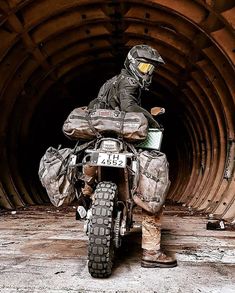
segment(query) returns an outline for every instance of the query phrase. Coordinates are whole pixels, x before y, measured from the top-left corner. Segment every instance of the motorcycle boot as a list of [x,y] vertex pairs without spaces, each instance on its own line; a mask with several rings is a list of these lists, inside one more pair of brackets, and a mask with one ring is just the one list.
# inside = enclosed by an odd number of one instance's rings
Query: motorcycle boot
[[160,250],[155,251],[153,250],[149,250],[143,249],[143,253],[141,262],[141,266],[147,268],[157,268],[155,267],[162,268],[171,268],[177,266],[177,262],[173,257],[169,256],[168,256]]
[[141,266],[147,268],[153,268],[157,267],[162,268],[169,268],[177,266],[177,261],[173,257],[169,256],[162,252],[160,243],[161,241],[161,221],[163,209],[161,209],[158,213],[154,215],[142,209],[142,244],[143,254],[141,262]]

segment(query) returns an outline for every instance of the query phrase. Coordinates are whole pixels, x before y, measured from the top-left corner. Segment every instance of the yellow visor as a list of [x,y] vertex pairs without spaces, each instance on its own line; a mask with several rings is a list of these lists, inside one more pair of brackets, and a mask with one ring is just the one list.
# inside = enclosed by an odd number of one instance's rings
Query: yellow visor
[[139,71],[145,74],[148,73],[152,73],[154,69],[154,66],[152,64],[140,62],[138,66]]

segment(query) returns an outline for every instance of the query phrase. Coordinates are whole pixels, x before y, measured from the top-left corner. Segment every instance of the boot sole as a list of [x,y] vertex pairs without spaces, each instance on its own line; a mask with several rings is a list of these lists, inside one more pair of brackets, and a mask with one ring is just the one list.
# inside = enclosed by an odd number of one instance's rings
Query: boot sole
[[166,264],[168,263],[161,263],[151,262],[145,261],[141,261],[141,267],[148,268],[172,268],[177,266],[177,261],[170,263]]

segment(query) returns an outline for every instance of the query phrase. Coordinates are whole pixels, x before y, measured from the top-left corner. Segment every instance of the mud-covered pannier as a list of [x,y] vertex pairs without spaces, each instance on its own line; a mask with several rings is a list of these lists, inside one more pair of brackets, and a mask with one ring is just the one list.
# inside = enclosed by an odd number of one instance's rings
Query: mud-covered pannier
[[54,206],[58,207],[62,205],[67,205],[75,199],[76,193],[75,186],[74,188],[75,169],[70,166],[76,162],[73,162],[76,158],[73,153],[73,149],[67,148],[60,149],[56,149],[52,147],[49,147],[43,156],[40,161],[38,174],[41,182],[43,186],[46,190],[48,195],[51,202]]
[[146,118],[143,113],[130,112],[126,112],[117,110],[101,109],[89,110],[83,107],[79,108],[75,108],[69,115],[64,123],[63,128],[63,133],[71,139],[80,139],[89,140],[97,137],[103,134],[114,134],[122,137],[126,140],[130,142],[140,141],[144,140],[147,136],[148,128],[148,123]]
[[166,196],[170,185],[169,174],[169,167],[166,155],[164,153],[157,151],[144,151],[139,154],[140,170],[140,176],[138,186],[136,193],[133,198],[136,204],[152,214],[156,214],[161,208],[165,201]]

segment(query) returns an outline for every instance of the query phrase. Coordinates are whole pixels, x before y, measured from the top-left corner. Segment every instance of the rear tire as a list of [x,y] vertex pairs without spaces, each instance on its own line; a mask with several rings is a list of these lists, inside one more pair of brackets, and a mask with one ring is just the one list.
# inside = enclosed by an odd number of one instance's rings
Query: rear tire
[[89,236],[88,257],[88,266],[89,272],[92,277],[99,278],[106,278],[110,276],[112,272],[113,261],[114,251],[114,239],[113,241],[114,233],[113,231],[114,227],[114,211],[114,206],[116,198],[117,190],[117,185],[111,182],[102,182],[97,185],[95,193],[95,198],[92,205],[92,214],[90,230]]

